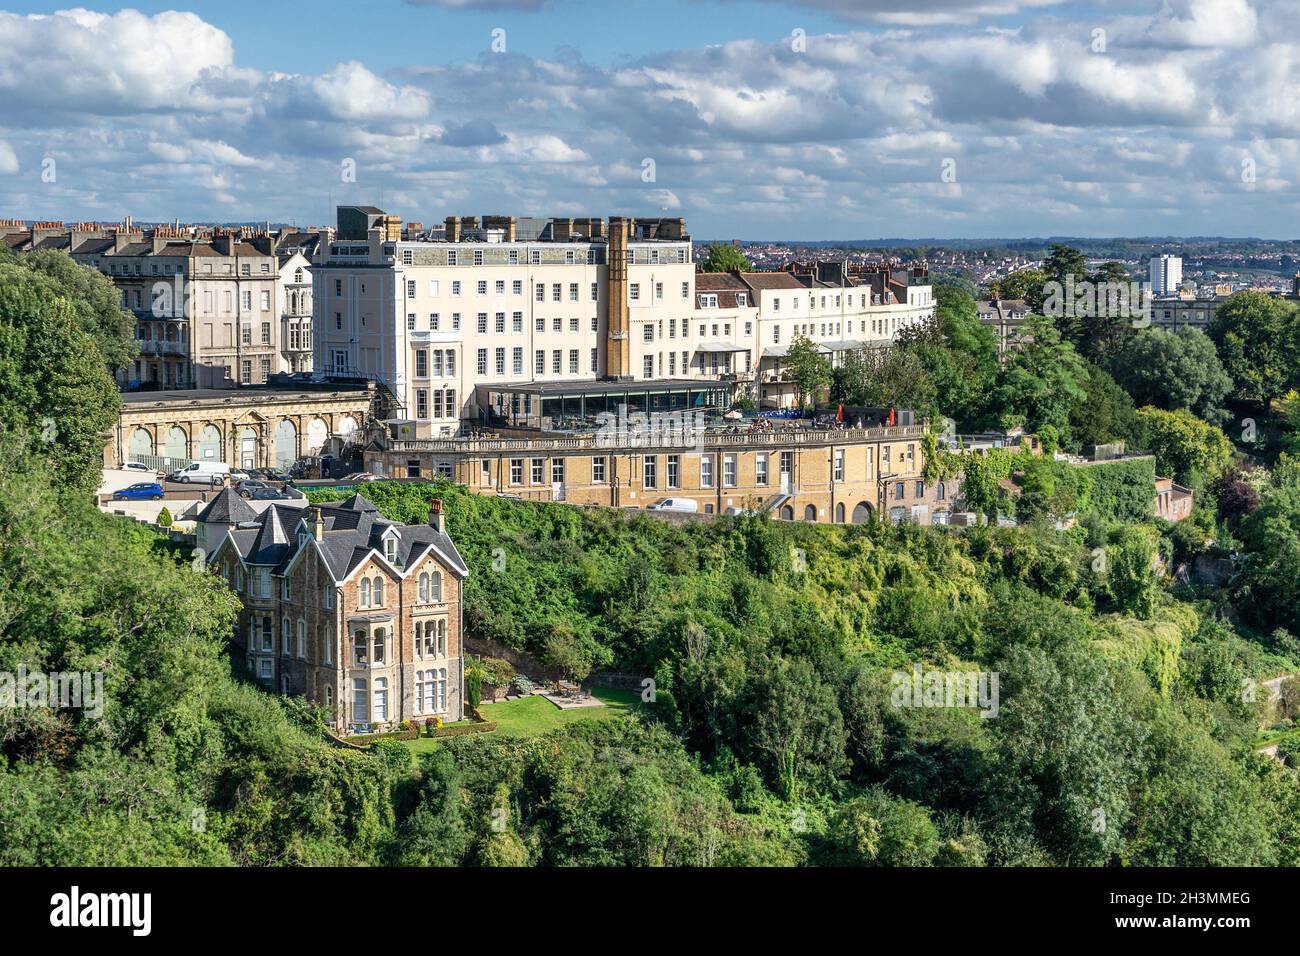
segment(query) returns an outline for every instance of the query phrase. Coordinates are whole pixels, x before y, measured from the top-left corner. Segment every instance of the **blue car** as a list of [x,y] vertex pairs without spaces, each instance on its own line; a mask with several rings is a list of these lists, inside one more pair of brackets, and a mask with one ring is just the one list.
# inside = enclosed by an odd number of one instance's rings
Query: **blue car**
[[113,493],[112,500],[161,500],[165,497],[162,485],[156,482],[136,483]]

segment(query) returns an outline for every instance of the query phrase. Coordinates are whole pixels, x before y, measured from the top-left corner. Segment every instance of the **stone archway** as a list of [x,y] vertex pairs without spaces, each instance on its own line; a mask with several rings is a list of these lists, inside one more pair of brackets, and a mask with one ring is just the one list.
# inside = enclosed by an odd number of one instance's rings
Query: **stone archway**
[[152,436],[146,428],[137,427],[131,434],[128,445],[127,456],[127,461],[135,461],[144,456],[152,456],[154,452],[154,445]]
[[238,467],[244,470],[257,467],[259,442],[256,429],[250,426],[245,426],[240,428],[237,434],[237,439],[235,460]]
[[785,505],[780,508],[779,515],[780,520],[793,521],[794,519],[794,510],[792,506],[788,505]]
[[329,436],[329,427],[321,417],[315,417],[308,424],[306,435],[306,441],[305,454],[310,457],[318,457]]
[[188,459],[188,436],[184,429],[176,424],[168,428],[165,437],[163,456],[170,459]]
[[854,507],[851,519],[853,524],[864,524],[870,522],[873,510],[871,505],[865,501],[861,501]]
[[807,522],[816,522],[818,517],[817,512],[817,507],[813,504],[807,504],[804,510],[804,520]]
[[197,449],[197,460],[215,462],[225,460],[222,451],[222,439],[220,430],[214,424],[207,424],[200,430]]
[[846,511],[844,503],[840,502],[835,505],[834,519],[835,523],[842,524],[845,522],[845,517]]
[[273,446],[273,465],[280,468],[290,468],[297,460],[297,430],[293,422],[287,418],[281,420],[275,428]]

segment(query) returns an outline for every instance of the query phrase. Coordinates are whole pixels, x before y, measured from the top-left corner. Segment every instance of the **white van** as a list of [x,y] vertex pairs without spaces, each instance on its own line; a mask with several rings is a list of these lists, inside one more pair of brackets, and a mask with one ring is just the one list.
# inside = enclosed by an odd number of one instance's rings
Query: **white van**
[[228,464],[221,462],[198,461],[192,463],[184,468],[173,471],[167,476],[169,481],[184,483],[201,483],[209,485],[220,482],[224,482],[227,477],[231,477],[231,468]]
[[699,505],[695,500],[678,497],[674,498],[670,497],[648,506],[646,510],[655,511],[667,511],[683,513],[698,513]]

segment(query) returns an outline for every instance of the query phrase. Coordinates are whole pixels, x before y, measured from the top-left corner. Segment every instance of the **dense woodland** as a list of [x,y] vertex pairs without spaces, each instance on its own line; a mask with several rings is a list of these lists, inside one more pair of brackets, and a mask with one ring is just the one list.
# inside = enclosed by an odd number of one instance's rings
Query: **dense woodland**
[[[943,291],[939,320],[891,359],[826,384],[855,397],[929,388],[929,409],[962,423],[1019,421],[1065,448],[1122,438],[1156,453],[1155,468],[1198,490],[1194,517],[1173,527],[1150,517],[1152,462],[1085,469],[1023,455],[930,454],[935,473],[963,473],[976,509],[1019,517],[1020,527],[816,526],[741,517],[676,526],[646,516],[473,496],[454,486],[373,484],[365,492],[392,519],[424,521],[429,497],[444,497],[450,530],[472,569],[465,595],[469,631],[579,676],[606,669],[654,678],[655,698],[629,717],[575,724],[542,737],[450,737],[422,756],[391,740],[362,753],[330,747],[311,708],[257,689],[226,652],[237,599],[153,530],[98,513],[87,497],[97,475],[99,434],[117,413],[108,366],[129,354],[129,332],[102,277],[50,258],[0,262],[0,672],[98,670],[107,674],[105,713],[0,708],[0,862],[8,864],[801,865],[1164,865],[1290,864],[1300,861],[1300,791],[1285,735],[1281,763],[1257,753],[1262,721],[1289,729],[1289,696],[1275,715],[1257,681],[1300,670],[1300,489],[1297,319],[1292,305],[1238,297],[1207,340],[1175,345],[1088,318],[1062,329],[1042,319],[1033,345],[1000,368],[962,292]],[[1001,685],[996,717],[967,708],[894,706],[890,675],[912,668],[996,671]],[[1235,556],[1230,577],[1212,582],[1191,573],[1199,560]],[[1205,371],[1197,386],[1150,372],[1154,361]]]

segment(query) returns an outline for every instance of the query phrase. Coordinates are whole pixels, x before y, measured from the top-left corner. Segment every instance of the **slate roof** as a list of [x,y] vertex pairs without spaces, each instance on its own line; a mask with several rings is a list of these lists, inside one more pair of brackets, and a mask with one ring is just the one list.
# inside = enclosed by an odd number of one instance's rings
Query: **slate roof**
[[229,488],[225,488],[197,514],[196,520],[204,522],[238,524],[257,519],[257,512],[241,497]]
[[398,537],[396,560],[399,570],[410,567],[432,551],[444,565],[460,578],[468,576],[468,568],[449,536],[430,525],[403,525],[387,520],[370,501],[358,493],[342,502],[310,506],[306,509],[291,509],[272,505],[253,520],[231,531],[232,541],[247,564],[273,567],[275,574],[283,573],[302,547],[297,532],[300,522],[306,521],[310,528],[314,515],[319,514],[324,526],[319,544],[327,564],[336,580],[343,580],[374,551],[383,555],[383,538],[390,529],[395,529]]

